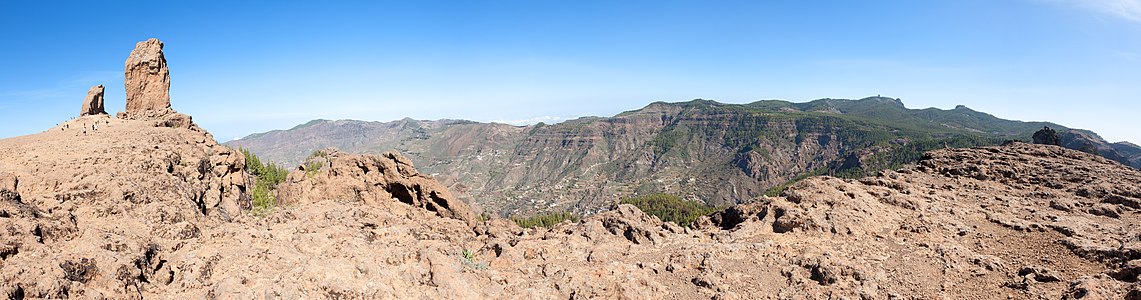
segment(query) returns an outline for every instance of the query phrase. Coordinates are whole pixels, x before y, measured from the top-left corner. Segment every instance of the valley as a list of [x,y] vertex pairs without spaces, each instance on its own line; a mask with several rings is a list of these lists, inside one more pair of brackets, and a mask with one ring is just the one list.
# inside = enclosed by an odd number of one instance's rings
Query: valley
[[481,210],[502,216],[522,216],[553,212],[596,213],[607,209],[622,198],[655,193],[670,193],[716,206],[739,203],[765,194],[774,195],[790,183],[815,174],[857,178],[916,162],[924,151],[944,148],[998,145],[1010,140],[1030,141],[1032,133],[1046,126],[1058,129],[1064,146],[1075,150],[1091,144],[1101,155],[1134,167],[1141,167],[1141,147],[1127,143],[1109,143],[1093,132],[1068,128],[1054,123],[1009,121],[962,106],[951,109],[907,109],[899,98],[872,97],[856,100],[824,99],[803,103],[769,100],[743,104],[726,104],[704,99],[675,103],[657,102],[610,117],[585,117],[553,124],[523,126],[455,120],[426,121],[407,119],[385,122],[315,120],[290,129],[253,134],[225,145],[248,149],[265,159],[293,168],[315,151],[330,147],[353,153],[379,153],[393,149],[407,155],[417,167],[441,181],[465,201]]

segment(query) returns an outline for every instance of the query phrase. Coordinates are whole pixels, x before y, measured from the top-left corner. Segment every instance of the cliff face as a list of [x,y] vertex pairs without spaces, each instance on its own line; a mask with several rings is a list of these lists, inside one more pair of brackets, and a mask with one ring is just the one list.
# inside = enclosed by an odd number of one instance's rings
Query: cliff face
[[[825,166],[840,156],[847,145],[830,139],[838,128],[822,125],[799,124],[795,120],[708,110],[702,107],[689,107],[661,104],[611,118],[577,120],[532,129],[526,139],[518,144],[504,174],[494,179],[492,193],[504,195],[506,211],[527,212],[526,203],[587,211],[609,206],[617,198],[642,193],[666,192],[693,197],[715,204],[728,204],[760,195],[769,187],[781,184],[806,171]],[[773,138],[758,138],[763,134]]]
[[595,212],[608,207],[618,198],[635,194],[665,191],[693,197],[717,204],[733,203],[760,195],[767,189],[808,171],[825,167],[853,147],[835,139],[842,127],[799,122],[795,119],[710,110],[714,104],[701,102],[690,106],[660,103],[611,118],[585,118],[552,125],[542,124],[524,127],[456,121],[424,121],[404,120],[387,123],[348,121],[319,121],[287,131],[276,131],[228,143],[232,146],[248,148],[269,160],[285,161],[292,166],[314,150],[332,146],[351,152],[379,153],[389,149],[396,149],[408,155],[421,169],[442,181],[463,198],[485,210],[503,214],[532,213],[538,210],[573,210],[581,212]]

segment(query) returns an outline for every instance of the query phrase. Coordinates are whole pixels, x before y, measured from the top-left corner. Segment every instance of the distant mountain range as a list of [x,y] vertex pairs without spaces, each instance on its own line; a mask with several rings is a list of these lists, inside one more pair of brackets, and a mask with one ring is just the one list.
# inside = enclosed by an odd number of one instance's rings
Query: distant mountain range
[[919,160],[923,151],[937,148],[994,145],[1009,140],[1029,141],[1032,134],[1046,125],[1057,130],[1066,148],[1095,147],[1102,156],[1141,169],[1141,147],[1128,143],[1109,143],[1094,133],[1050,123],[1005,120],[961,106],[951,109],[907,109],[898,98],[872,97],[857,100],[822,99],[804,103],[770,100],[741,104],[727,104],[701,99],[678,103],[654,102],[643,108],[609,117],[585,117],[554,124],[519,126],[458,120],[423,121],[408,119],[386,122],[313,120],[290,129],[254,134],[225,144],[251,150],[266,160],[297,166],[316,150],[332,146],[348,152],[377,153],[394,149],[406,154],[420,170],[436,177],[468,203],[499,215],[527,215],[549,211],[597,212],[609,207],[620,198],[639,194],[664,192],[701,200],[714,205],[734,203],[777,190],[787,183],[812,175],[826,174],[844,177],[856,177]]

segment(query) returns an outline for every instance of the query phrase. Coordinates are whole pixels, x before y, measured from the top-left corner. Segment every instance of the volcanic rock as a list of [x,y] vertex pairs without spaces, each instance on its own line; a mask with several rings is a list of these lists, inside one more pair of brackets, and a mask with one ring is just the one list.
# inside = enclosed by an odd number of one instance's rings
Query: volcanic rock
[[[119,268],[135,269],[138,261],[154,261],[147,268],[162,267],[170,250],[179,244],[200,237],[203,228],[212,228],[241,217],[249,199],[245,187],[247,182],[243,154],[218,144],[204,133],[184,128],[155,127],[151,122],[116,119],[103,115],[69,121],[71,131],[57,131],[0,140],[0,151],[23,153],[0,158],[0,170],[9,170],[10,174],[0,174],[0,229],[0,296],[22,290],[29,298],[60,298],[84,295],[106,295],[112,298],[139,296],[136,286],[158,285],[163,276],[154,269],[147,269],[143,277],[129,275],[126,282],[116,278]],[[76,136],[76,130],[92,120],[101,124],[97,132]],[[148,251],[151,242],[160,250]]]
[[438,182],[418,172],[413,166],[411,161],[399,153],[390,151],[378,155],[361,155],[344,153],[334,149],[326,149],[311,159],[298,170],[291,173],[280,189],[280,201],[284,204],[302,204],[328,200],[353,200],[375,206],[388,206],[389,202],[396,201],[435,212],[441,217],[458,219],[473,224],[476,220],[475,213],[463,202],[458,200],[444,187]]
[[104,105],[104,85],[98,85],[92,87],[89,91],[82,104],[80,116],[84,116],[102,114],[107,114]]
[[163,43],[157,39],[153,38],[138,43],[125,62],[125,76],[124,81],[126,93],[126,109],[124,114],[127,118],[144,119],[163,115],[169,112],[171,107],[169,94],[170,84],[169,70],[163,52]]

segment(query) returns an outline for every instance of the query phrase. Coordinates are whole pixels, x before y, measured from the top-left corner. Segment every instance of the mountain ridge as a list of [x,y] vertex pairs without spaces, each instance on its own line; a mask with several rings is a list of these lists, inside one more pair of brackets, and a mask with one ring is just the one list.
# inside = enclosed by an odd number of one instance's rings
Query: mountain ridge
[[674,193],[716,205],[738,203],[808,175],[832,174],[854,178],[915,161],[923,151],[949,146],[965,147],[1001,144],[1005,140],[1029,140],[1032,133],[1046,126],[1058,129],[1065,146],[1075,150],[1091,142],[1105,157],[1141,167],[1141,148],[1110,144],[1094,134],[1047,122],[1026,122],[1007,120],[961,106],[948,110],[934,108],[908,109],[899,98],[869,97],[861,99],[822,99],[801,103],[770,99],[743,104],[727,104],[701,98],[683,102],[657,102],[610,117],[583,117],[552,124],[541,123],[525,126],[457,120],[414,120],[407,118],[389,122],[342,120],[309,122],[292,130],[272,131],[232,141],[226,145],[250,149],[266,159],[294,166],[314,151],[332,146],[348,152],[379,153],[393,148],[407,155],[419,168],[445,182],[463,200],[503,216],[561,210],[594,213],[623,197],[656,192]]

